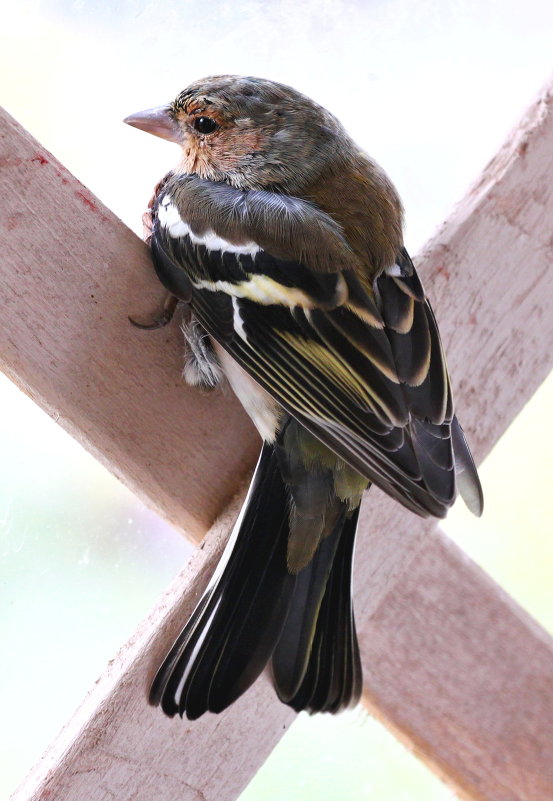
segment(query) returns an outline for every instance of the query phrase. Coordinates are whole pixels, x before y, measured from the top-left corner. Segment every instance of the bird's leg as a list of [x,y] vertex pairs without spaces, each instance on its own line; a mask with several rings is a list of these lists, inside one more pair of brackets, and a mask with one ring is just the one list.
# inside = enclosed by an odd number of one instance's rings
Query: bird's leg
[[143,330],[155,330],[163,327],[169,324],[173,318],[179,301],[177,297],[170,293],[167,293],[160,309],[156,312],[152,314],[152,318],[150,322],[141,322],[136,320],[129,316],[128,319],[134,326]]
[[183,376],[188,385],[197,387],[206,390],[211,390],[218,386],[223,378],[223,370],[213,347],[210,337],[189,308],[189,313],[184,315],[181,325],[181,329],[187,345],[183,372]]

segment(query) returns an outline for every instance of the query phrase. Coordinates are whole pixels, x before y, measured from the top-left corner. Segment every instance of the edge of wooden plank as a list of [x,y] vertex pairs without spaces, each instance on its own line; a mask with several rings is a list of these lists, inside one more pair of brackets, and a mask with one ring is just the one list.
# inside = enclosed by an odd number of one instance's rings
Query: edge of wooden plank
[[[451,374],[458,412],[477,462],[481,461],[552,369],[550,346],[553,334],[553,317],[550,312],[552,294],[548,273],[553,257],[553,239],[548,221],[553,218],[553,77],[538,94],[504,144],[463,198],[418,255],[417,263],[429,287],[429,295],[436,313]],[[486,421],[480,432],[479,420]]]

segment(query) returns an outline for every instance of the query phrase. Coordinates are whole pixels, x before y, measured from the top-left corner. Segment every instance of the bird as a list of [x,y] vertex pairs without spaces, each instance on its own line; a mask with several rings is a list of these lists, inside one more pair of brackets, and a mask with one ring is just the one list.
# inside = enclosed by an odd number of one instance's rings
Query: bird
[[358,704],[362,689],[362,671],[352,601],[352,562],[361,498],[373,483],[416,515],[444,517],[459,493],[475,515],[483,513],[483,493],[471,453],[454,411],[450,379],[434,313],[403,241],[403,206],[393,183],[380,166],[357,145],[332,113],[288,85],[250,76],[216,75],[193,82],[170,103],[127,116],[127,124],[177,144],[181,153],[175,168],[160,180],[149,206],[150,244],[154,267],[169,296],[166,311],[147,328],[167,323],[177,303],[184,309],[183,331],[188,347],[183,377],[191,385],[210,390],[227,381],[255,425],[264,443],[246,498],[214,576],[153,679],[149,700],[166,714],[196,720],[206,712],[219,713],[236,701],[268,667],[278,699],[298,711],[335,713]]

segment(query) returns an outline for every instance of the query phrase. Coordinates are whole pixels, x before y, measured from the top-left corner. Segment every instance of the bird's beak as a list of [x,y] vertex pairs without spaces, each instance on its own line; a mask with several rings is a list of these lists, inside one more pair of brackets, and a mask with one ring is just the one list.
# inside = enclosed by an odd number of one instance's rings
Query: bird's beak
[[182,140],[177,125],[169,114],[170,105],[166,105],[142,111],[137,112],[126,117],[123,122],[144,131],[178,144],[181,144]]

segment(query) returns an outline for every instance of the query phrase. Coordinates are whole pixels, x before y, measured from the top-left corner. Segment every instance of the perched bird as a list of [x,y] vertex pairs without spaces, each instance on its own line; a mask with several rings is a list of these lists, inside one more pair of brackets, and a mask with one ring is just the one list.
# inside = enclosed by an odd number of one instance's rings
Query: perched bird
[[473,460],[454,412],[450,382],[435,318],[402,238],[402,202],[387,175],[353,141],[332,114],[292,88],[264,79],[226,75],[195,81],[170,104],[129,116],[126,123],[179,144],[180,162],[158,185],[151,206],[151,249],[156,272],[172,297],[186,302],[189,312],[184,332],[190,346],[184,375],[191,384],[213,387],[225,376],[265,441],[245,504],[212,581],[156,675],[149,700],[168,713],[195,719],[207,711],[220,712],[240,696],[270,663],[277,696],[296,710],[336,712],[359,701],[362,676],[351,598],[353,548],[362,494],[372,482],[417,515],[444,517],[459,491],[474,514],[482,513],[482,493]]

